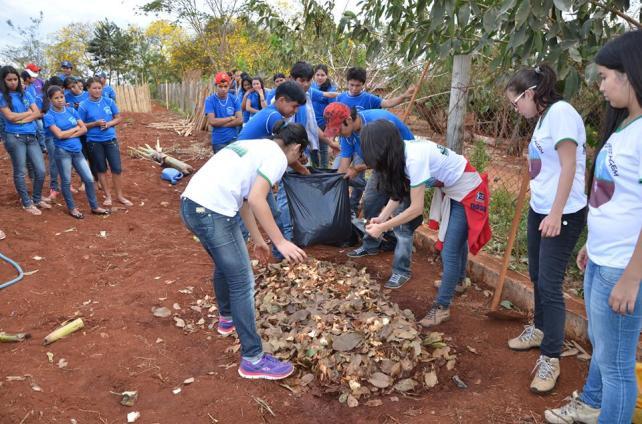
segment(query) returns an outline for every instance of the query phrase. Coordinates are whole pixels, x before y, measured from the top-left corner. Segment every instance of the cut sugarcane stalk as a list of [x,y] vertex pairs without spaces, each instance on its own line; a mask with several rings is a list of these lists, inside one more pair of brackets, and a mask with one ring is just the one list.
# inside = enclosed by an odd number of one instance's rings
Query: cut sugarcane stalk
[[67,336],[84,327],[84,322],[80,317],[74,320],[55,330],[45,337],[43,345],[47,345]]
[[0,343],[20,342],[25,341],[25,340],[30,338],[32,336],[28,333],[21,333],[11,334],[3,332],[0,332]]
[[129,147],[131,153],[132,153],[136,156],[153,161],[161,165],[164,165],[178,170],[185,175],[189,174],[193,172],[193,167],[186,163],[164,153],[162,153],[162,148],[158,139],[157,140],[155,149],[147,144],[137,147]]

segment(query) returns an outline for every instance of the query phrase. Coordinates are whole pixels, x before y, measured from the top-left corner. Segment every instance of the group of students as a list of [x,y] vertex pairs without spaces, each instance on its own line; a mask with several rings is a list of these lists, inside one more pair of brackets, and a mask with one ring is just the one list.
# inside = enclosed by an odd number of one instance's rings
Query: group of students
[[[52,209],[52,204],[61,192],[70,215],[78,220],[85,217],[76,205],[72,194],[85,190],[92,214],[107,215],[112,204],[112,193],[107,178],[107,170],[111,171],[116,200],[126,206],[133,206],[123,193],[121,175],[122,171],[120,153],[115,128],[121,121],[114,90],[106,82],[106,75],[102,73],[85,80],[72,76],[72,64],[64,60],[59,74],[45,81],[39,78],[40,68],[34,64],[28,64],[21,74],[12,66],[0,67],[0,138],[11,158],[14,184],[24,210],[33,215],[41,215],[43,210]],[[78,190],[71,186],[72,168],[76,170],[82,182]],[[42,189],[48,172],[50,180],[50,196],[43,196]],[[104,195],[102,205],[98,202],[95,185],[96,180]],[[32,189],[30,194],[26,181],[27,174],[32,179]],[[45,167],[45,153],[49,164]]]
[[[327,82],[305,61],[293,65],[289,79],[279,82],[269,103],[267,94],[258,93],[258,103],[248,97],[264,87],[244,85],[223,72],[216,76],[217,91],[205,103],[216,153],[192,178],[181,196],[181,215],[186,227],[196,235],[215,264],[214,284],[219,310],[218,332],[224,336],[237,331],[241,344],[240,375],[247,378],[283,379],[293,372],[293,365],[263,352],[255,324],[254,281],[244,231],[250,234],[256,257],[265,262],[271,253],[257,223],[272,242],[274,251],[292,263],[304,260],[307,254],[288,240],[287,201],[280,186],[275,197],[272,191],[288,168],[306,175],[305,162],[322,167],[321,144],[339,152],[336,167],[352,181],[369,169],[373,170],[364,187],[353,184],[353,192],[363,188],[363,215],[369,220],[362,246],[349,253],[352,258],[377,254],[385,248],[381,235],[394,232],[392,275],[384,286],[397,289],[411,279],[412,233],[422,221],[425,189],[435,188],[430,211],[431,225],[438,221],[443,273],[436,299],[419,323],[429,329],[450,318],[450,305],[465,276],[468,251],[474,254],[491,238],[488,223],[489,190],[486,181],[464,157],[434,142],[414,140],[411,130],[393,114],[380,108],[400,103],[408,94],[387,101],[364,91],[365,71],[355,68],[348,70],[348,92],[336,95],[310,87],[313,76],[320,88]],[[606,124],[591,170],[588,197],[585,190],[586,136],[581,115],[556,92],[556,74],[545,64],[516,73],[504,91],[516,112],[537,122],[529,147],[529,163],[531,196],[528,223],[529,273],[534,286],[535,322],[507,344],[514,351],[539,347],[541,352],[530,389],[537,393],[549,393],[554,388],[560,372],[559,359],[564,337],[565,311],[562,287],[566,267],[588,217],[588,239],[577,258],[578,267],[585,271],[584,292],[593,353],[585,388],[562,407],[544,411],[548,423],[631,423],[637,391],[634,371],[637,346],[642,325],[642,297],[638,289],[642,278],[642,54],[642,30],[625,33],[602,47],[595,59],[601,80],[600,91],[609,103]],[[244,124],[238,102],[231,100],[230,87],[245,91],[246,111],[254,114]]]

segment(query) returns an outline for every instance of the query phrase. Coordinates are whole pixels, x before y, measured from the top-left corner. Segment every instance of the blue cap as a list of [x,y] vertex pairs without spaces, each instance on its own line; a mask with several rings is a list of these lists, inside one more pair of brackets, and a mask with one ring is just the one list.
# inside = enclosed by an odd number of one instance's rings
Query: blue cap
[[66,60],[61,63],[61,68],[73,68],[73,67],[70,61],[69,61]]
[[97,73],[95,76],[99,78],[107,78],[106,73],[104,72],[99,72],[101,73]]

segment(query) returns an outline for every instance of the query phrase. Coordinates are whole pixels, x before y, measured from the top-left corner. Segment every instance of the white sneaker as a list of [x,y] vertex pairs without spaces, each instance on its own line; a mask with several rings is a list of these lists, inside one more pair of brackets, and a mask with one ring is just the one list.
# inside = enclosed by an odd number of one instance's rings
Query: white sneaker
[[539,347],[541,344],[543,339],[544,333],[533,325],[529,325],[524,327],[524,331],[520,335],[515,338],[509,340],[508,345],[510,349],[521,351],[530,349],[534,347]]
[[534,371],[537,370],[536,374],[530,386],[531,391],[540,394],[548,393],[553,390],[560,374],[560,366],[558,358],[550,358],[544,355],[541,355],[536,364]]
[[576,390],[569,399],[568,403],[556,409],[545,410],[544,416],[547,422],[553,424],[571,424],[575,422],[578,422],[586,424],[597,424],[600,412],[600,408],[594,408],[586,404],[580,400]]

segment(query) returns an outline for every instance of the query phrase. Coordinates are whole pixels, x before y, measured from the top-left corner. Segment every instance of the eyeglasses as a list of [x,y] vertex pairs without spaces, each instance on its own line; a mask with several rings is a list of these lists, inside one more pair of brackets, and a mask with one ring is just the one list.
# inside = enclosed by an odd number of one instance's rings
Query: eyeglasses
[[523,97],[528,90],[531,90],[536,88],[537,86],[535,85],[530,87],[525,90],[511,102],[512,105],[515,110],[518,110],[518,104],[519,100]]

